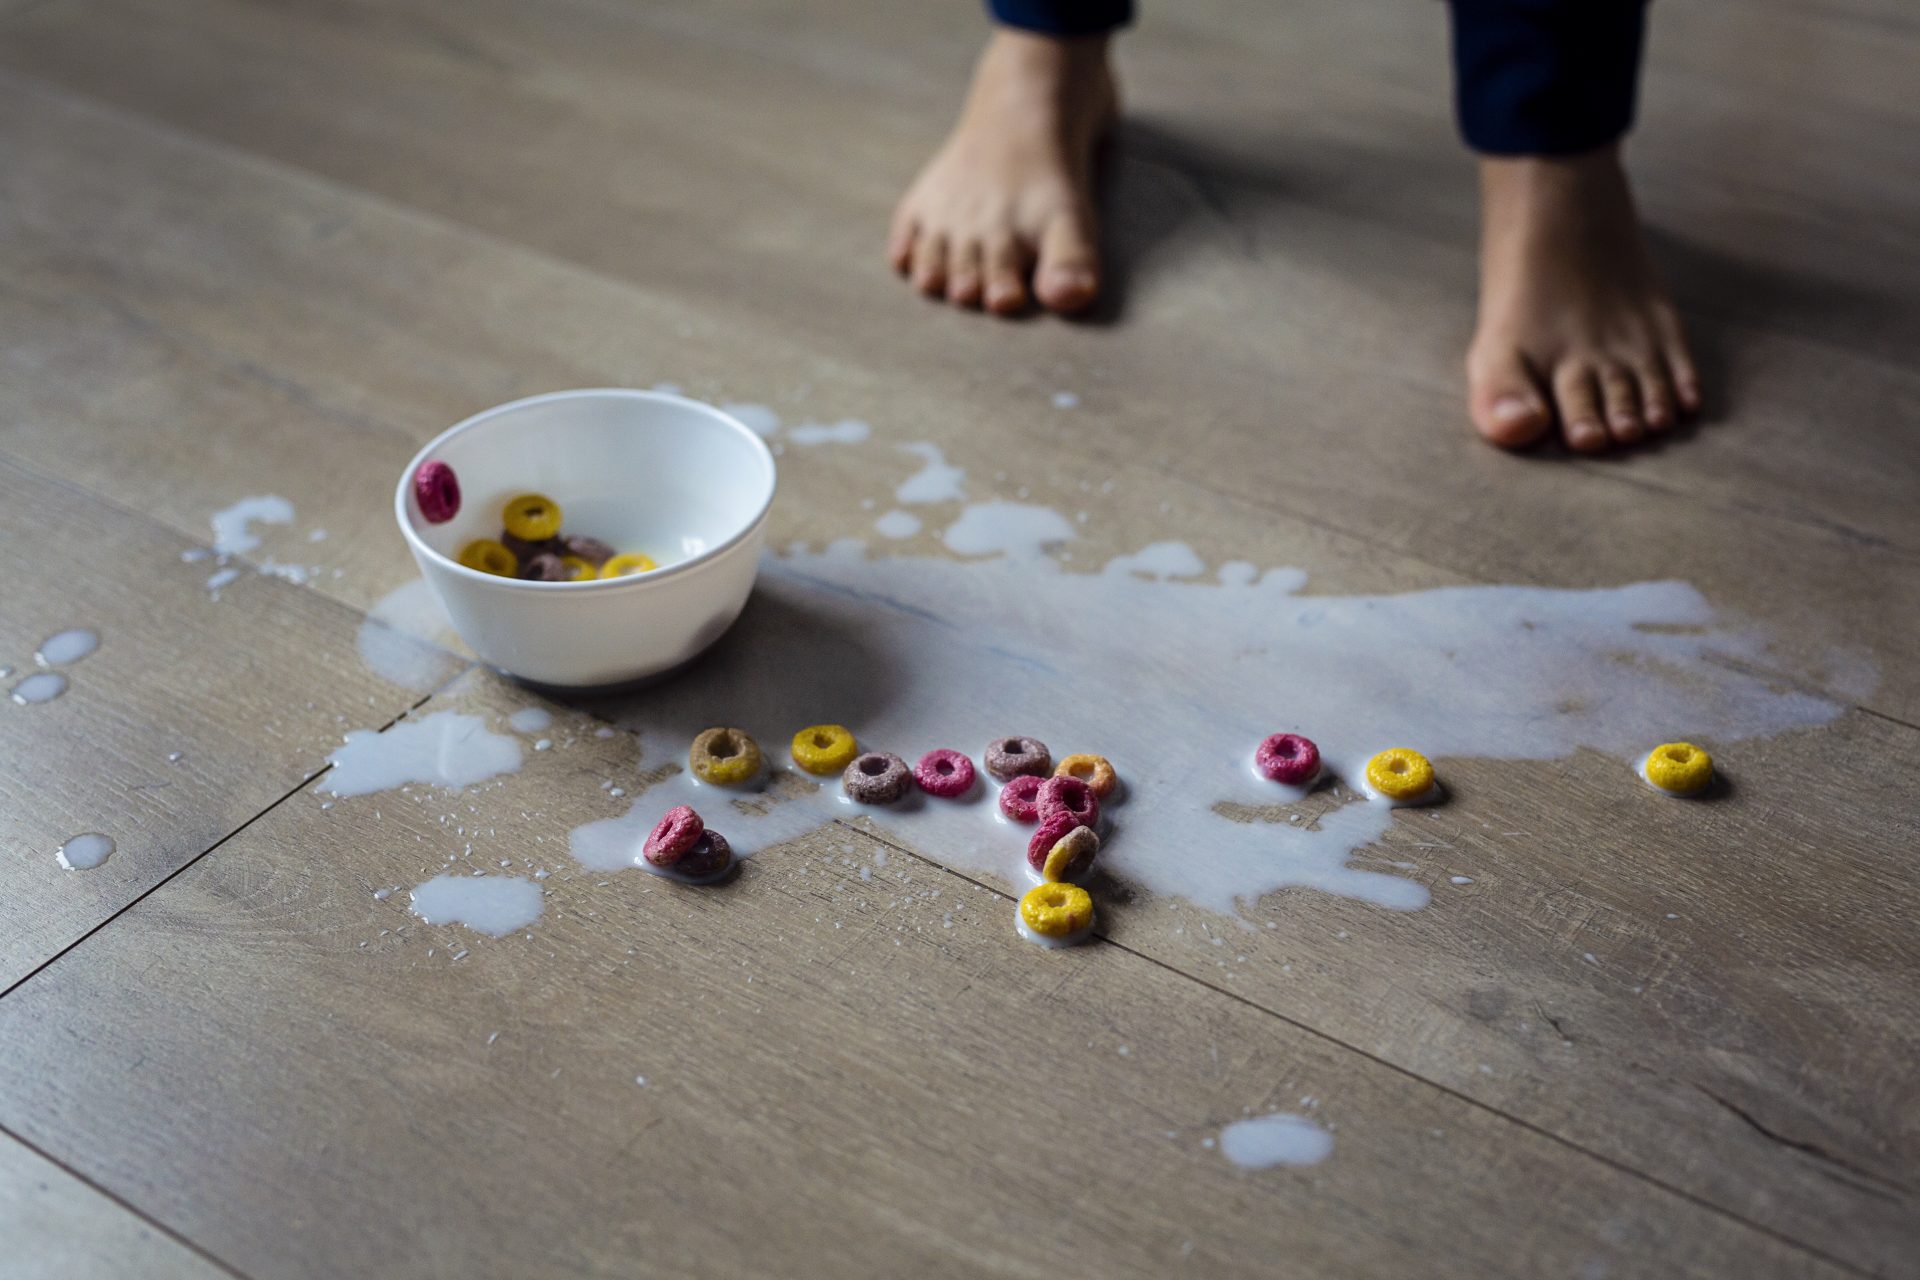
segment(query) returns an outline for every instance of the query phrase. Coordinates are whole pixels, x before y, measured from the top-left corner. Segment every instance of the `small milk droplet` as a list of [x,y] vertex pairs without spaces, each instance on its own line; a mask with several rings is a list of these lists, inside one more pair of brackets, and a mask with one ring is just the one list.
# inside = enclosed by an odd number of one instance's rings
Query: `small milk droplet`
[[99,833],[84,833],[70,838],[56,853],[56,859],[61,867],[67,870],[87,870],[95,868],[106,862],[116,849],[116,844],[110,837]]

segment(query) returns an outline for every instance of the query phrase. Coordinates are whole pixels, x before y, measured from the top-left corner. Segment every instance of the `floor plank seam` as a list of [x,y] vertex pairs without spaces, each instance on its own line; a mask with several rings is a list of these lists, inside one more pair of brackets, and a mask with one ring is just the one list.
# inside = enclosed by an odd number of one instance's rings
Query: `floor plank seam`
[[[1876,1274],[1702,1197],[1510,1113],[1317,1028],[1282,1011],[1268,1007],[1240,993],[1219,986],[1202,977],[1116,941],[1096,928],[1093,937],[1125,954],[1130,955],[1260,1013],[1271,1016],[1296,1029],[1386,1069],[1421,1086],[1428,1087],[1495,1118],[1502,1120],[1713,1214],[1857,1276],[1872,1277]],[[927,866],[984,889],[1010,905],[1016,902],[1012,895],[954,869],[926,855],[846,821],[835,818],[835,822]],[[1787,1140],[1776,1139],[1790,1146],[1799,1146]]]
[[[328,762],[305,776],[271,803],[136,896],[52,955],[0,992],[0,1000],[4,1000],[179,876],[253,826],[332,769],[332,763]],[[437,691],[422,696],[380,726],[378,731],[383,733],[437,695]]]
[[23,1147],[75,1179],[88,1188],[216,1268],[237,1280],[252,1280],[251,1276],[228,1263],[199,1244],[70,1165],[1,1122],[0,1134],[17,1142]]

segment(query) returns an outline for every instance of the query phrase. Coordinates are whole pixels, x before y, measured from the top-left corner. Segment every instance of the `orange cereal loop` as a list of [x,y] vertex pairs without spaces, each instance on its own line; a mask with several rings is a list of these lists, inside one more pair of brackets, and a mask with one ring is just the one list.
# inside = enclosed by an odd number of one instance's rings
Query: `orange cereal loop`
[[1095,796],[1103,800],[1109,797],[1117,786],[1117,776],[1110,762],[1102,756],[1082,753],[1069,755],[1061,760],[1055,770],[1055,776],[1074,777],[1087,784]]
[[508,502],[503,511],[503,523],[508,534],[528,542],[542,542],[557,535],[561,527],[562,517],[559,505],[545,495],[529,493],[517,496]]
[[727,727],[714,727],[704,731],[695,738],[689,751],[689,766],[694,775],[702,781],[718,785],[728,785],[750,781],[759,773],[763,761],[761,749],[751,735],[740,729]]
[[460,552],[457,558],[459,563],[465,567],[494,576],[515,577],[519,571],[519,562],[514,553],[501,543],[490,539],[479,539],[468,543]]

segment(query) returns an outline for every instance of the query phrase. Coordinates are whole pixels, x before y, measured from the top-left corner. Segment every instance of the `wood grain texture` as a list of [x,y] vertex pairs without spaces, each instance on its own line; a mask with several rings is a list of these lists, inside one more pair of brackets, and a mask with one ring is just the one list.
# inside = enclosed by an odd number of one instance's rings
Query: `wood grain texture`
[[12,1280],[213,1280],[230,1274],[14,1139],[0,1133],[0,1243],[0,1273]]
[[[18,668],[6,688],[34,669],[39,642],[69,627],[90,627],[101,637],[98,650],[63,671],[70,683],[62,697],[29,706],[0,700],[0,990],[15,982],[324,767],[343,718],[382,724],[418,698],[367,673],[354,650],[359,616],[287,583],[248,573],[212,599],[205,583],[214,565],[181,561],[186,542],[143,519],[112,508],[70,487],[0,460],[0,546],[9,550],[0,569],[0,665]],[[62,870],[53,856],[65,840],[84,831],[108,834],[119,847],[107,864],[85,873]]]
[[[265,1275],[564,1274],[1159,1275],[1182,1265],[1216,1275],[1540,1274],[1603,1267],[1620,1274],[1835,1274],[1788,1247],[1109,945],[1047,953],[1013,935],[1010,900],[911,856],[876,861],[874,842],[842,826],[759,855],[727,889],[692,892],[637,872],[580,873],[561,851],[569,822],[621,807],[599,784],[634,767],[631,740],[594,738],[581,719],[551,729],[555,747],[477,797],[387,793],[320,808],[311,793],[279,807],[0,1005],[0,1118],[246,1272]],[[478,800],[487,826],[455,871],[550,868],[544,916],[527,932],[496,940],[410,918],[404,890],[381,902],[372,892],[444,869],[445,816],[463,820]],[[1241,1171],[1211,1146],[1220,1125],[1248,1111],[1303,1110],[1334,1132],[1334,1155],[1311,1168]],[[526,699],[493,681],[470,680],[446,704],[497,718]],[[193,1181],[173,1176],[178,1151],[192,1152]]]
[[[1920,812],[1920,292],[1911,167],[1898,163],[1916,108],[1894,91],[1917,44],[1911,25],[1869,4],[1659,7],[1635,170],[1706,358],[1724,392],[1712,423],[1659,453],[1602,463],[1505,458],[1462,438],[1456,366],[1470,316],[1472,192],[1449,136],[1439,6],[1345,5],[1275,21],[1253,0],[1158,7],[1124,48],[1132,114],[1112,178],[1119,306],[1097,326],[996,325],[909,299],[877,262],[880,228],[900,186],[941,130],[979,34],[966,6],[94,1],[0,11],[0,449],[196,540],[209,512],[253,491],[286,493],[330,538],[271,535],[264,552],[321,564],[314,591],[365,608],[413,573],[388,525],[391,479],[416,445],[448,422],[507,396],[562,386],[671,380],[714,399],[770,400],[788,416],[865,417],[885,440],[924,439],[984,477],[1026,466],[1038,500],[1095,514],[1075,547],[1082,563],[1178,536],[1212,563],[1235,557],[1309,566],[1316,591],[1399,590],[1466,580],[1581,585],[1680,576],[1777,638],[1778,669],[1866,708],[1828,729],[1747,746],[1733,796],[1707,810],[1649,803],[1599,755],[1531,766],[1447,761],[1455,803],[1370,854],[1418,863],[1436,906],[1406,918],[1290,893],[1253,907],[1286,930],[1258,932],[1223,959],[1218,918],[1141,897],[1106,915],[1112,1003],[1178,976],[1201,1004],[1238,997],[1247,1049],[1309,1030],[1330,1055],[1354,1050],[1848,1264],[1903,1275],[1918,1250],[1911,991],[1919,969],[1906,864]],[[139,1151],[103,1124],[41,1118],[74,1161],[274,1272],[294,1262],[248,1198],[214,1202],[138,1166]],[[885,446],[785,458],[774,545],[861,532],[848,495],[884,495],[913,467]],[[910,1257],[938,1270],[981,1239],[954,1224],[1022,1220],[999,1200],[872,1194]],[[312,817],[273,816],[265,884],[299,878],[300,859],[332,856]],[[435,1048],[479,1033],[471,1005],[453,1005],[388,1126],[463,1080],[434,1077]],[[673,1266],[766,1265],[726,1230],[673,1223]],[[808,1113],[812,1092],[743,1077],[804,1127],[842,1120],[856,1146],[884,1141],[844,1102]],[[158,1017],[178,1066],[140,1096],[155,1109],[194,1093],[209,1050]],[[812,1241],[826,1203],[768,1175],[773,1232]],[[164,928],[121,922],[43,978],[95,954],[122,973]],[[251,1107],[232,1126],[272,1115],[308,1068],[275,1046]],[[195,1005],[288,1029],[321,1063],[337,1060],[318,1033],[286,1011],[236,1011],[224,986]],[[734,962],[748,945],[778,964],[785,942],[736,921],[694,957]],[[971,1041],[991,1089],[1059,1065]],[[1573,1269],[1511,1211],[1470,1225],[1529,1228],[1504,1267]],[[388,1035],[399,1015],[306,988],[327,1016],[370,1019],[352,1051]],[[588,1213],[593,1256],[608,1267],[660,1214],[616,1228]],[[371,1229],[388,1242],[431,1232],[432,1199],[408,1200]],[[1342,1253],[1307,1271],[1421,1269],[1417,1252]],[[346,1155],[307,1149],[270,1168],[345,1181]],[[1535,1138],[1473,1110],[1487,1128],[1464,1164]],[[948,991],[920,971],[874,979],[885,1001]],[[330,689],[369,679],[324,627]],[[506,1194],[500,1170],[465,1169],[462,1186]],[[248,948],[294,926],[263,908]],[[1720,1240],[1690,1217],[1661,1239]],[[1575,1214],[1550,1223],[1575,1241],[1593,1224]],[[1063,387],[1085,412],[1063,417],[1048,400]],[[1161,1195],[1172,1176],[1144,1175],[1134,1190]]]

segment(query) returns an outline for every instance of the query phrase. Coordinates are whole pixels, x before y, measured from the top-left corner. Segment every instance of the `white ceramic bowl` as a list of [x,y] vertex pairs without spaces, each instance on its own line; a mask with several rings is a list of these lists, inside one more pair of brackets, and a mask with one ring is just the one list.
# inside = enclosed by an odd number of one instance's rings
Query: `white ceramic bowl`
[[[710,406],[664,393],[617,389],[563,391],[514,401],[474,415],[435,438],[405,467],[395,494],[395,516],[422,573],[462,638],[485,662],[526,680],[553,686],[590,687],[625,683],[667,671],[691,659],[719,638],[737,617],[751,592],[776,481],[774,462],[764,442],[738,420]],[[501,537],[503,506],[512,496],[540,492],[562,507],[564,532],[595,536],[622,551],[645,552],[661,565],[655,572],[609,580],[538,582],[492,576],[464,567],[453,558],[472,539]],[[430,459],[446,462],[457,475],[463,502],[453,520],[437,525],[426,522],[413,495],[413,472]]]

